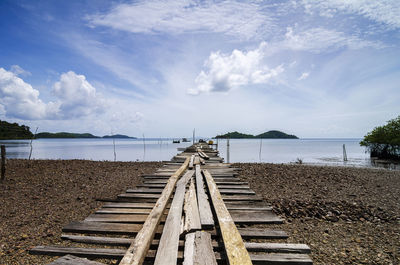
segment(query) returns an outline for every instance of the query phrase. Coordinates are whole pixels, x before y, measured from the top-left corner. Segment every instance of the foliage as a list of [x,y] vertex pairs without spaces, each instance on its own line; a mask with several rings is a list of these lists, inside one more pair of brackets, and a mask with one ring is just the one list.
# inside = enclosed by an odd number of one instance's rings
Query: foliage
[[389,121],[386,125],[377,127],[367,134],[364,138],[360,143],[361,146],[366,146],[372,157],[384,158],[395,159],[400,159],[400,115],[398,117]]
[[257,138],[277,138],[294,139],[298,139],[298,137],[294,135],[289,135],[283,132],[275,130],[273,130],[254,136]]
[[17,139],[31,139],[33,138],[33,134],[30,130],[29,126],[21,125],[17,123],[10,123],[6,121],[1,121],[0,119],[0,140]]
[[218,139],[226,138],[235,139],[250,138],[254,138],[254,136],[253,135],[240,133],[236,131],[232,132],[229,132],[225,134],[222,135],[218,135],[214,138],[220,138]]
[[36,138],[100,138],[97,136],[95,136],[89,133],[76,133],[60,132],[56,133],[42,132],[43,133],[38,133],[36,136]]
[[235,139],[254,138],[262,138],[275,139],[279,138],[284,139],[298,139],[298,137],[294,135],[289,135],[280,131],[273,130],[271,131],[265,132],[261,134],[255,136],[253,135],[240,133],[236,131],[234,132],[229,132],[225,134],[221,135],[218,135],[214,138],[226,138]]

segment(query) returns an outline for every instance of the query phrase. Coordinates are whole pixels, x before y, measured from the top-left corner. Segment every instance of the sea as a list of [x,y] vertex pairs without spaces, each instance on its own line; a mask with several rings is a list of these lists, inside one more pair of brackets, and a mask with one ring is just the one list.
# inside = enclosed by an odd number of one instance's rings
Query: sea
[[[398,169],[398,165],[387,163],[378,163],[371,159],[365,148],[359,145],[360,139],[319,139],[229,139],[229,145],[226,139],[212,140],[218,144],[218,150],[226,162],[277,163],[300,163],[304,164],[359,167],[382,167],[394,169]],[[6,145],[7,158],[28,159],[30,155],[32,159],[80,159],[100,161],[166,161],[170,159],[184,148],[191,145],[191,142],[172,143],[172,139],[113,139],[92,138],[94,139],[48,139],[22,140],[1,140],[0,144]],[[347,162],[343,157],[347,155]]]

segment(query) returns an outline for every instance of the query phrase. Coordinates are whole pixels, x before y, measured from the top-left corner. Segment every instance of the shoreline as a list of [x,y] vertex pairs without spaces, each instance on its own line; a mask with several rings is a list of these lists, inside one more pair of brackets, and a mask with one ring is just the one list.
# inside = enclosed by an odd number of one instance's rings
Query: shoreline
[[[232,166],[242,168],[239,178],[249,182],[250,187],[268,204],[273,205],[276,212],[287,220],[279,228],[290,232],[290,243],[307,243],[312,249],[311,256],[315,264],[342,264],[357,263],[396,264],[400,263],[399,249],[400,245],[400,171],[363,168],[300,165],[294,164],[237,163]],[[114,197],[127,189],[139,184],[141,174],[151,173],[161,166],[162,162],[116,162],[81,160],[40,160],[12,159],[7,161],[6,181],[0,182],[1,223],[0,232],[0,264],[46,264],[56,258],[52,257],[29,255],[27,251],[34,246],[40,245],[69,244],[60,240],[61,228],[72,221],[82,220],[95,211],[102,203],[95,198]]]

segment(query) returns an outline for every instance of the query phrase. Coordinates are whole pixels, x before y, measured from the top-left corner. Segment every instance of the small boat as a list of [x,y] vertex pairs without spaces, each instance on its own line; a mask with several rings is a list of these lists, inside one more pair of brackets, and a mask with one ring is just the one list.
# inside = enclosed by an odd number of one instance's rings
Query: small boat
[[182,142],[188,142],[190,141],[186,138],[182,138]]
[[173,143],[180,143],[180,140],[173,140]]

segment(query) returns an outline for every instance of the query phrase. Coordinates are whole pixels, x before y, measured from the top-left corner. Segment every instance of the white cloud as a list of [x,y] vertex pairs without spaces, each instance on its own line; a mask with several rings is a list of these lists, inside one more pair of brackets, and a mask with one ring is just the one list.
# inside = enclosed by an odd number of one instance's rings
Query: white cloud
[[14,73],[16,75],[27,76],[31,76],[31,73],[30,72],[25,70],[21,67],[18,65],[12,65],[10,69],[10,72]]
[[261,84],[265,84],[284,71],[283,65],[280,65],[271,69],[264,63],[266,45],[263,41],[257,49],[244,52],[236,49],[230,54],[222,54],[219,52],[212,52],[205,64],[206,70],[201,71],[195,81],[197,87],[188,91],[191,94],[197,94],[201,92],[229,91],[231,89],[246,85]]
[[103,99],[97,94],[95,89],[86,79],[84,75],[78,75],[71,71],[61,75],[60,80],[54,84],[54,94],[58,100],[45,103],[39,98],[40,92],[15,74],[0,67],[0,110],[6,117],[30,120],[57,119],[67,119],[84,116],[101,111],[104,105]]
[[304,79],[308,78],[308,77],[310,73],[309,72],[306,72],[302,73],[300,77],[298,78],[299,82],[300,80],[304,80]]
[[368,47],[379,48],[383,47],[382,43],[363,40],[356,36],[346,35],[345,33],[323,28],[312,28],[301,32],[295,33],[292,27],[288,27],[285,35],[285,39],[280,43],[275,46],[279,49],[285,48],[287,49],[303,51],[310,51],[314,52],[319,53],[323,51],[328,50],[332,51],[341,48],[346,47],[350,49],[359,49]]
[[54,84],[54,88],[53,93],[58,97],[60,105],[60,111],[64,117],[69,118],[89,115],[89,114],[98,112],[103,110],[104,100],[96,93],[96,89],[87,81],[85,75],[79,75],[73,72],[74,71],[70,71],[62,74],[59,81]]
[[271,28],[272,20],[261,8],[257,1],[247,1],[243,2],[231,1],[221,1],[217,2],[209,1],[182,1],[178,0],[170,1],[153,0],[149,1],[140,1],[133,3],[116,5],[109,13],[92,15],[87,17],[91,26],[105,26],[120,30],[136,33],[150,33],[154,34],[161,33],[180,34],[190,32],[209,32],[222,33],[244,39],[259,38],[261,33]]
[[322,16],[330,17],[334,16],[338,12],[342,12],[348,14],[354,13],[365,17],[376,22],[386,24],[390,28],[400,28],[400,1],[396,0],[348,0],[303,0],[302,2],[307,13],[311,14],[317,11]]
[[42,119],[50,115],[56,107],[54,103],[51,102],[46,104],[39,99],[39,91],[33,88],[30,84],[26,83],[14,73],[10,71],[6,71],[4,68],[0,68],[0,108],[4,110],[5,115],[12,118],[26,119],[31,120],[38,119]]

